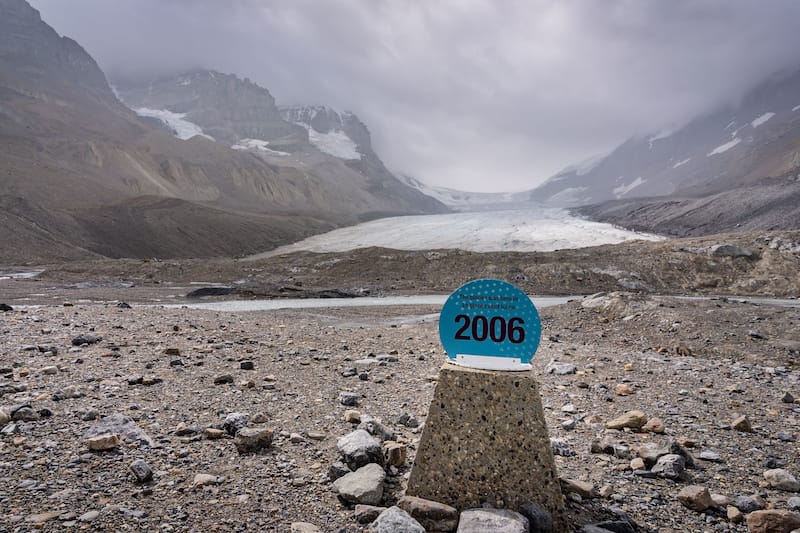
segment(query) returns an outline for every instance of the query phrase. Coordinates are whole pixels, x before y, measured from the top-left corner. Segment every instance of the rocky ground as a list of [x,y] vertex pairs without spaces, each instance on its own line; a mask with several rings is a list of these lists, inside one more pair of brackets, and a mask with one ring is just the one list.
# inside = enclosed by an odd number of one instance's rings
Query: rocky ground
[[[625,289],[541,310],[544,339],[534,360],[559,475],[564,481],[570,528],[614,519],[620,531],[749,531],[769,531],[755,519],[776,515],[788,532],[799,506],[800,448],[800,309],[736,297],[693,298],[657,296],[656,292],[688,295],[711,294],[796,297],[800,241],[796,233],[735,235],[538,254],[476,254],[454,251],[416,252],[369,250],[339,254],[297,254],[260,261],[105,261],[56,265],[33,279],[0,279],[0,302],[11,308],[0,315],[0,531],[57,530],[230,530],[287,531],[305,521],[324,531],[366,531],[370,510],[341,501],[332,484],[341,455],[336,441],[361,426],[385,439],[393,432],[395,456],[376,504],[397,504],[407,482],[441,365],[445,362],[437,331],[438,306],[363,307],[228,313],[179,307],[193,290],[222,287],[222,297],[301,297],[450,291],[467,279],[489,275],[513,281],[529,293],[574,294]],[[622,512],[637,525],[620,523]]]
[[[4,424],[0,438],[0,530],[60,529],[289,531],[292,522],[311,522],[323,531],[362,531],[351,504],[344,504],[335,494],[327,472],[340,456],[335,441],[358,427],[356,412],[379,419],[409,454],[402,466],[389,469],[381,505],[392,505],[402,495],[444,355],[439,344],[435,316],[439,309],[428,307],[361,308],[231,313],[75,300],[40,306],[20,306],[0,314],[1,403],[14,419]],[[623,510],[644,531],[748,531],[740,516],[760,506],[782,510],[798,506],[798,488],[791,485],[791,476],[800,477],[800,456],[796,439],[800,431],[798,354],[800,310],[722,300],[687,300],[618,293],[542,310],[544,338],[534,361],[560,476],[579,482],[566,497],[570,522],[575,528],[614,516],[614,510]],[[274,428],[272,444],[256,452],[240,454],[230,431],[244,420],[234,413],[248,414],[247,428]],[[677,499],[681,489],[697,484],[716,495],[713,505],[702,512],[689,509]],[[100,443],[90,438],[96,425],[120,420],[115,414],[131,418],[120,442]],[[684,455],[685,472],[673,465],[659,475],[647,469],[659,454],[652,444]],[[636,409],[648,429],[606,429],[607,422]],[[139,481],[130,467],[141,460],[154,472],[151,480]],[[779,488],[772,486],[763,473],[776,469],[788,472]]]

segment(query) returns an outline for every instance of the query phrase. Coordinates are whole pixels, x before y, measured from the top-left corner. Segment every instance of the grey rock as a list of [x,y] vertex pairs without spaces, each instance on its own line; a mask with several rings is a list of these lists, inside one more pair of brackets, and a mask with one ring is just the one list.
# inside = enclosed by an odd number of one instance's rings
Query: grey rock
[[91,522],[98,518],[100,516],[100,512],[96,510],[92,510],[85,513],[77,519],[81,522]]
[[459,522],[457,533],[475,533],[492,532],[515,533],[527,533],[529,530],[528,520],[522,515],[513,511],[502,509],[470,509],[462,512]]
[[788,404],[794,403],[795,399],[793,395],[789,392],[785,392],[783,396],[781,397],[781,401],[784,403],[790,403]]
[[595,524],[596,527],[600,528],[605,531],[609,531],[613,533],[637,533],[637,529],[634,524],[629,521],[619,520],[614,520],[612,521],[606,521]]
[[789,510],[796,511],[800,511],[800,497],[795,496],[788,499],[787,503],[787,507]]
[[362,415],[361,422],[358,427],[358,429],[362,429],[382,441],[392,441],[396,440],[396,434],[377,420],[368,415]]
[[606,436],[604,439],[592,441],[590,445],[590,453],[598,453],[609,454],[621,459],[627,459],[631,458],[631,451],[629,447],[621,442]]
[[536,503],[527,502],[520,507],[519,512],[528,520],[530,533],[554,533],[554,526],[552,516],[550,512],[542,506]]
[[735,498],[733,504],[734,506],[744,513],[749,513],[764,509],[766,506],[766,501],[758,495],[740,495]]
[[238,431],[247,426],[250,418],[250,415],[246,413],[235,412],[227,415],[223,423],[223,428],[229,435],[234,436]]
[[668,454],[659,458],[657,462],[653,467],[651,471],[657,474],[661,477],[674,480],[680,479],[684,475],[685,469],[685,461],[682,456],[675,454]]
[[772,488],[785,491],[794,492],[800,491],[800,482],[790,473],[786,470],[782,469],[772,469],[764,472],[763,475],[766,480]]
[[134,460],[129,466],[129,468],[136,478],[139,483],[144,483],[152,480],[153,476],[153,472],[150,466],[143,460]]
[[407,413],[402,413],[398,419],[397,423],[406,427],[415,428],[419,427],[419,422],[413,414]]
[[13,421],[31,422],[40,420],[41,417],[40,414],[27,405],[23,405],[16,408],[11,411],[11,417]]
[[254,370],[255,368],[254,362],[249,360],[247,361],[241,361],[240,364],[240,369],[243,370]]
[[336,480],[333,484],[334,488],[340,497],[347,502],[359,504],[378,505],[383,497],[383,485],[385,477],[385,472],[380,465],[374,463],[370,463]]
[[368,529],[369,533],[425,533],[425,528],[407,513],[398,507],[394,506],[382,512],[370,525]]
[[566,375],[574,374],[577,372],[577,368],[574,364],[555,361],[551,361],[545,368],[545,374]]
[[339,401],[341,405],[345,406],[354,407],[358,406],[360,395],[356,393],[348,392],[339,392]]
[[575,493],[579,495],[584,499],[591,499],[597,497],[597,491],[595,485],[591,483],[562,477],[559,480],[562,491],[564,494]]
[[366,431],[362,429],[358,429],[346,435],[341,437],[337,441],[337,447],[348,467],[354,471],[370,463],[384,464],[384,459],[382,446]]
[[569,457],[577,455],[577,453],[570,445],[567,441],[563,439],[559,439],[551,438],[551,446],[553,455],[561,456],[565,457]]
[[293,522],[290,526],[290,533],[322,533],[321,529],[315,525],[307,522]]
[[[341,461],[336,461],[329,467],[328,472],[328,480],[333,481],[353,471],[343,462]],[[370,522],[373,520],[369,520]]]
[[729,244],[718,244],[710,247],[709,254],[716,257],[730,257],[735,258],[740,257],[749,258],[758,258],[757,254],[751,250],[737,245]]
[[274,430],[269,428],[255,428],[246,427],[239,430],[235,436],[234,441],[237,451],[241,454],[258,452],[271,446],[274,434]]
[[234,378],[233,375],[229,374],[221,374],[223,375],[219,375],[214,378],[214,385],[230,384],[234,382]]
[[73,338],[71,342],[73,346],[91,345],[102,341],[102,337],[92,334],[83,334]]
[[119,413],[115,413],[103,418],[88,429],[84,435],[84,439],[105,434],[117,434],[124,438],[127,443],[137,443],[141,445],[152,446],[154,445],[152,438],[143,431],[131,418]]
[[721,456],[717,453],[713,451],[709,450],[703,450],[699,455],[699,459],[712,462],[722,462]]
[[792,442],[796,441],[796,437],[793,433],[783,432],[776,432],[775,437],[777,439],[786,442]]

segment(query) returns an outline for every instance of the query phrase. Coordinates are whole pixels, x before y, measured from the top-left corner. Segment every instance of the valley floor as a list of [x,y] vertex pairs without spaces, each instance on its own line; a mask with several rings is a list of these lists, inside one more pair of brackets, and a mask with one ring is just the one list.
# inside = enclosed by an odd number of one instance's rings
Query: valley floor
[[[239,313],[161,307],[160,303],[184,302],[187,291],[206,284],[241,288],[232,296],[313,292],[323,288],[380,293],[447,292],[465,277],[491,274],[517,282],[529,293],[583,293],[575,288],[620,290],[619,279],[671,285],[669,292],[686,294],[760,287],[763,295],[791,296],[796,278],[784,274],[797,260],[791,235],[751,236],[640,244],[637,265],[665,265],[684,260],[682,270],[639,269],[639,279],[617,273],[591,275],[589,261],[622,271],[628,269],[632,248],[565,251],[551,256],[372,250],[329,255],[297,254],[260,262],[159,262],[125,261],[60,265],[33,279],[0,280],[0,299],[15,309],[0,313],[0,404],[10,413],[27,404],[26,420],[8,422],[0,434],[0,531],[77,528],[178,531],[190,530],[287,531],[293,522],[311,522],[324,531],[360,531],[352,507],[338,501],[326,474],[338,457],[335,440],[356,428],[344,418],[348,408],[381,420],[409,450],[407,463],[389,475],[382,504],[391,505],[402,495],[422,430],[398,422],[407,413],[424,424],[440,367],[446,359],[439,342],[434,306],[263,311]],[[574,528],[614,516],[612,509],[621,509],[645,531],[748,531],[729,506],[736,499],[783,510],[796,505],[798,493],[770,486],[763,474],[781,468],[800,478],[800,310],[726,299],[692,300],[627,291],[584,299],[541,310],[544,336],[534,361],[560,476],[593,484],[595,496],[567,498],[569,521]],[[644,443],[679,444],[695,464],[678,480],[645,474],[633,462]],[[104,417],[117,413],[131,418],[152,444],[127,441],[106,452],[89,452],[85,434]],[[209,438],[231,413],[248,413],[250,426],[275,428],[273,446],[259,453],[239,455],[231,437]],[[663,421],[663,433],[605,429],[605,423],[633,409]],[[718,503],[704,512],[691,511],[678,502],[677,493],[691,483],[708,488]],[[713,256],[712,245],[752,246],[758,258]],[[144,460],[154,471],[153,481],[138,483],[128,467],[134,460]],[[574,374],[547,373],[552,360],[574,366]],[[355,392],[359,405],[346,408],[340,401],[340,392]],[[752,431],[734,430],[734,419],[747,416]],[[95,343],[73,346],[79,334],[102,337]],[[719,280],[716,286],[697,282],[713,275]],[[582,282],[571,268],[590,272]],[[345,377],[351,367],[365,375]]]

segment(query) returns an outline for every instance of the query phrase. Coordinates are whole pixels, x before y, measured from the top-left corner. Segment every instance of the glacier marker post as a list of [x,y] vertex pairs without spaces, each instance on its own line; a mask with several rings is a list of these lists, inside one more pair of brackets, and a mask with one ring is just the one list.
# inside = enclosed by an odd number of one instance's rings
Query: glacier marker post
[[486,505],[518,511],[524,503],[538,503],[550,512],[557,530],[564,524],[564,506],[537,383],[530,363],[538,347],[541,335],[541,322],[535,306],[523,292],[510,283],[492,279],[479,279],[463,285],[449,297],[440,314],[439,333],[449,360],[442,367],[405,494],[441,502],[461,510]]

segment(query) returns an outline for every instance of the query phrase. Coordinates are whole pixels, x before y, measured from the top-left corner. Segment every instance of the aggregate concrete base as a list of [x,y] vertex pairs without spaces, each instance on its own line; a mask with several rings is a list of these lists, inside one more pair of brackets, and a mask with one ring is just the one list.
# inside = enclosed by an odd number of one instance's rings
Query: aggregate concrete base
[[483,503],[517,511],[523,503],[532,502],[540,504],[552,514],[556,531],[564,521],[564,505],[545,421],[537,382],[532,371],[518,372],[490,371],[467,368],[446,363],[442,369],[405,494],[444,503],[460,510],[478,507]]

